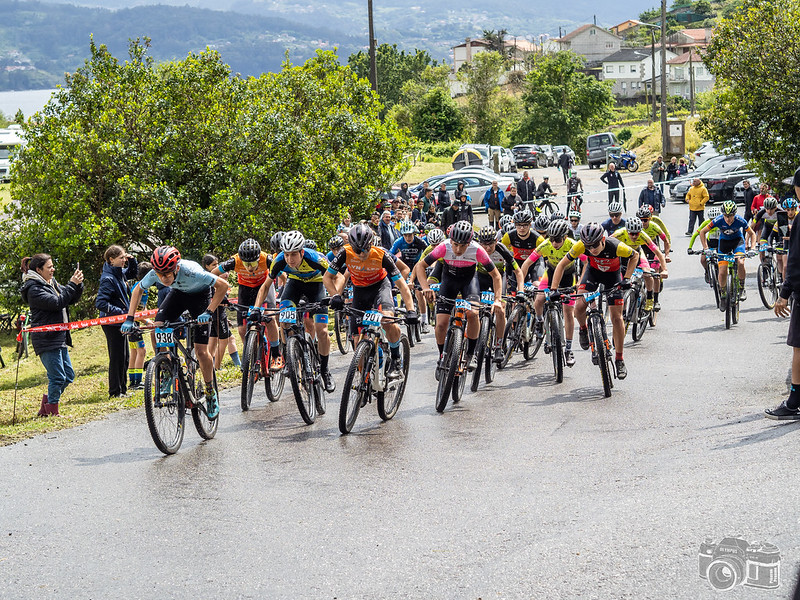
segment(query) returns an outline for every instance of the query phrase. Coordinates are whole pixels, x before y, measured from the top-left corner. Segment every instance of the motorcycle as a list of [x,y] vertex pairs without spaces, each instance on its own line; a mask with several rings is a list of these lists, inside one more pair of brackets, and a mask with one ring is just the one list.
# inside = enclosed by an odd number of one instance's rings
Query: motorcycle
[[626,169],[630,172],[634,172],[638,170],[639,164],[636,160],[636,154],[632,151],[628,151],[623,149],[619,155],[614,154],[610,154],[609,158],[615,162],[617,169]]

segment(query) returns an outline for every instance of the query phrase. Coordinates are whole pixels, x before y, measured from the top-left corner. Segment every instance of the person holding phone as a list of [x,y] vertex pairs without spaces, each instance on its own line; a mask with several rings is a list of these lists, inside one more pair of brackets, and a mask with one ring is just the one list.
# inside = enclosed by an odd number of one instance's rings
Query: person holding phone
[[[69,322],[68,306],[78,302],[83,290],[83,273],[77,268],[66,286],[59,285],[54,276],[55,268],[51,256],[42,252],[31,257],[28,263],[28,268],[23,277],[22,299],[30,308],[30,326],[35,327]],[[43,396],[39,416],[59,416],[59,401],[64,390],[74,379],[75,375],[67,347],[72,345],[69,331],[54,332],[35,332],[30,334],[34,350],[39,357],[46,370],[48,379],[48,393]]]
[[[122,246],[113,245],[108,247],[104,254],[104,263],[95,304],[101,317],[127,314],[130,307],[130,294],[127,284],[128,279],[137,279],[138,263]],[[109,396],[113,398],[118,397],[128,397],[127,388],[127,371],[129,360],[129,347],[127,341],[120,331],[121,323],[101,325],[106,338],[109,358],[108,379]]]

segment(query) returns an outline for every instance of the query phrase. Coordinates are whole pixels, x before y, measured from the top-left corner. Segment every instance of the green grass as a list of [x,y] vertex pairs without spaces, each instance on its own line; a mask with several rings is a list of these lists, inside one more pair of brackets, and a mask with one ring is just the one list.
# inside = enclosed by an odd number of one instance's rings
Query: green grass
[[[41,362],[34,354],[31,347],[29,357],[20,360],[17,386],[16,419],[13,423],[13,413],[16,370],[15,337],[8,333],[0,334],[0,347],[6,367],[0,370],[0,445],[9,444],[42,433],[71,427],[102,418],[111,412],[139,407],[143,401],[143,391],[138,391],[130,398],[108,398],[107,371],[108,361],[105,337],[99,326],[72,333],[74,347],[69,351],[77,379],[67,389],[61,399],[59,411],[67,418],[36,418],[42,396],[47,390],[47,377]],[[223,367],[218,373],[218,380],[221,387],[232,387],[241,381],[241,373],[226,356]],[[148,358],[153,354],[148,342]]]
[[446,173],[452,170],[452,164],[448,161],[426,162],[418,162],[409,169],[397,183],[404,182],[408,182],[411,186],[419,183],[432,176]]

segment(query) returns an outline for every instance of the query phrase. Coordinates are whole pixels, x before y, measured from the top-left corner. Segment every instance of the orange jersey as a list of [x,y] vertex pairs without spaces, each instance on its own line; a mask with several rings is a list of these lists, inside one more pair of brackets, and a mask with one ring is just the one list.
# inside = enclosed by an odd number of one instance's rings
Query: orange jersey
[[235,272],[237,276],[237,281],[239,285],[250,287],[260,287],[267,278],[271,262],[267,253],[262,251],[259,258],[257,269],[253,272],[248,272],[238,254],[218,265],[220,272]]
[[351,281],[355,287],[365,287],[378,283],[389,276],[394,280],[399,274],[397,268],[392,259],[383,248],[373,246],[365,257],[354,251],[348,243],[342,252],[335,257],[328,270],[332,273],[344,273],[345,269],[349,272]]

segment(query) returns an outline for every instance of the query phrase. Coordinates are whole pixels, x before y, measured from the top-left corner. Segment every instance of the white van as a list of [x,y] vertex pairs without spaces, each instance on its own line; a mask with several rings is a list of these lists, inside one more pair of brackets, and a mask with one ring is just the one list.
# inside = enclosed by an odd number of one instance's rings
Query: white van
[[22,129],[20,125],[14,124],[5,129],[0,129],[0,180],[5,182],[10,181],[11,166],[12,156],[15,155],[15,150],[23,144],[22,133]]

